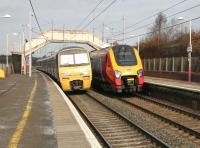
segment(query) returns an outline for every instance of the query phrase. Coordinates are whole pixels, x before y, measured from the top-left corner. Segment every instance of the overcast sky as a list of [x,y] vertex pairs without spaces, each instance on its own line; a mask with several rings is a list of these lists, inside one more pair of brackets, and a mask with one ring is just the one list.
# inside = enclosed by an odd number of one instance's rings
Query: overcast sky
[[[51,23],[53,20],[55,28],[62,28],[64,23],[66,29],[77,29],[77,26],[97,4],[100,0],[32,0],[32,2],[40,24],[43,31],[45,31],[51,28]],[[90,30],[94,27],[96,33],[101,36],[103,22],[110,27],[115,28],[114,32],[122,31],[122,19],[124,15],[126,18],[126,27],[137,22],[142,19],[152,15],[153,14],[169,7],[178,2],[180,2],[183,0],[116,0],[118,1],[104,13],[89,26],[86,30]],[[6,33],[12,34],[14,32],[22,32],[22,24],[28,24],[28,13],[30,9],[30,5],[28,0],[0,0],[0,16],[1,16],[7,13],[13,17],[10,19],[6,19],[0,18],[0,54],[5,53],[6,43]],[[200,0],[187,0],[187,1],[165,12],[167,16],[196,5],[200,4]],[[191,10],[184,13],[179,14],[173,17],[176,18],[182,16],[186,19],[193,18],[200,16],[200,7]],[[10,48],[17,47],[17,43],[20,39],[16,36],[10,36]],[[103,4],[97,9],[93,15],[94,16],[109,4],[113,0],[105,0]],[[131,35],[136,35],[144,33],[148,31],[148,26],[146,28],[132,32]],[[132,29],[139,27],[152,22],[156,18],[152,18],[139,24]],[[198,21],[193,22],[193,27],[199,30],[200,20],[196,20]],[[133,45],[136,41],[136,39],[132,39],[126,42]],[[107,38],[111,36],[110,30],[106,30],[106,36]],[[35,20],[34,21],[34,27],[37,27]],[[89,20],[86,20],[85,23],[89,22]]]

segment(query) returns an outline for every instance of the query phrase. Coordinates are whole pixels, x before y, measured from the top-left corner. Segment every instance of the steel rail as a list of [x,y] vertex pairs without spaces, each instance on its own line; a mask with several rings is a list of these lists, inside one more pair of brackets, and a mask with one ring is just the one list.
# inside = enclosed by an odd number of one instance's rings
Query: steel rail
[[169,104],[166,102],[159,101],[158,99],[153,99],[153,96],[152,98],[147,96],[145,96],[141,94],[137,94],[139,93],[135,94],[138,98],[139,96],[139,99],[142,99],[146,101],[146,100],[152,103],[165,107],[172,110],[176,111],[185,115],[187,115],[200,120],[200,115],[191,111],[187,111],[178,107],[177,105],[177,108],[174,104],[173,106],[170,104]]
[[163,121],[165,121],[165,122],[170,124],[178,128],[183,130],[188,133],[197,137],[198,138],[200,138],[200,133],[192,129],[190,129],[190,128],[180,124],[168,118],[164,117],[163,116],[153,112],[154,111],[151,111],[140,106],[125,100],[120,99],[121,101],[129,105],[133,106],[138,109],[144,112],[152,115]]
[[130,125],[135,128],[140,132],[150,139],[158,145],[165,148],[169,148],[170,146],[166,143],[164,142],[160,139],[156,137],[152,134],[150,133],[140,126],[134,123],[129,119],[122,114],[118,112],[111,108],[110,108],[98,100],[93,96],[91,96],[91,95],[87,93],[85,94],[91,98],[96,101],[107,109],[111,111],[114,114],[121,118],[125,121]]
[[100,141],[103,142],[104,146],[110,148],[112,148],[112,146],[111,146],[103,135],[95,126],[89,119],[87,115],[83,112],[73,100],[71,96],[69,94],[67,95],[70,100],[75,107],[81,115],[86,121],[89,125],[91,128],[92,126],[92,128],[95,132],[97,135],[99,139],[100,137]]

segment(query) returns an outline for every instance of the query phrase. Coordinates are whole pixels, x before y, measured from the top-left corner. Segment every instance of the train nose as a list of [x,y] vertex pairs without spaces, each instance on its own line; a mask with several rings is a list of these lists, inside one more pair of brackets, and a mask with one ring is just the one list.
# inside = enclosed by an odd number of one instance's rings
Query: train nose
[[72,80],[74,81],[70,81],[70,86],[72,90],[78,89],[82,89],[83,87],[83,81],[81,80]]

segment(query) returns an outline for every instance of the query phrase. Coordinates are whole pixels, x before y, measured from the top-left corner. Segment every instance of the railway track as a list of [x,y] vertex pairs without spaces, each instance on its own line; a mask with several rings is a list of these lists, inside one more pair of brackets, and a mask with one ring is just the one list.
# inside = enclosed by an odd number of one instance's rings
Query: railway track
[[121,114],[110,108],[99,101],[95,97],[90,95],[86,93],[87,94],[68,94],[68,95],[73,103],[79,111],[86,119],[93,128],[94,129],[96,134],[100,137],[106,147],[143,147],[169,147],[168,145],[161,140],[155,137],[147,131],[145,130],[141,127],[135,124],[127,118]]
[[187,107],[181,106],[177,104],[175,104],[171,102],[164,100],[158,99],[151,97],[140,94],[136,94],[136,97],[138,97],[138,99],[143,99],[141,100],[147,101],[151,103],[153,103],[162,107],[167,108],[173,111],[180,112],[178,113],[184,114],[189,116],[200,120],[200,112],[198,111]]
[[[124,98],[123,101],[130,105],[134,106],[134,107],[139,109],[156,117],[165,122],[178,128],[183,130],[191,135],[195,136],[196,138],[200,139],[200,116],[197,114],[180,109],[181,108],[171,107],[169,106],[160,102],[153,102],[153,100],[150,101],[143,98],[143,99],[139,97],[135,97],[131,98]],[[200,141],[197,143],[200,144]]]
[[[117,110],[125,115],[133,121],[138,122],[142,125],[142,122],[146,122],[146,125],[144,124],[145,129],[151,133],[155,136],[160,138],[166,143],[167,143],[172,147],[192,147],[200,147],[200,139],[199,134],[200,126],[200,122],[198,114],[193,114],[192,112],[177,108],[177,110],[175,106],[171,107],[169,105],[151,101],[148,101],[139,97],[127,97],[119,96],[111,94],[101,94],[94,91],[89,91],[90,96],[98,96],[98,99],[105,104],[110,105]],[[151,125],[147,125],[147,124],[151,123]],[[170,138],[174,136],[174,139]]]

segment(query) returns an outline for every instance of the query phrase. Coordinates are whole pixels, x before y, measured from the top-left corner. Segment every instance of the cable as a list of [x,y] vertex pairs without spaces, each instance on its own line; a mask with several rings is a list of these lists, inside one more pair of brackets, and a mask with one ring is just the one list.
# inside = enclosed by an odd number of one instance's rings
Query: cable
[[177,6],[178,5],[179,5],[189,0],[184,0],[182,1],[177,3],[165,9],[154,14],[139,21],[134,24],[127,27],[126,29],[132,28],[134,26],[140,23],[153,17],[159,14],[160,13],[162,13],[171,9]]
[[102,14],[110,7],[118,0],[114,0],[105,8],[97,15],[88,23],[82,28],[82,30],[89,26],[94,20]]
[[[169,18],[176,15],[190,10],[200,6],[200,4],[198,4],[194,6],[186,9],[178,12],[166,17],[167,18]],[[131,30],[125,33],[127,34],[137,30],[141,29],[150,25],[152,25],[152,23],[151,23],[144,25],[135,29]],[[122,33],[118,33],[120,34],[116,34],[113,36],[118,36],[124,34]]]
[[[194,18],[180,23],[173,25],[162,28],[160,30],[164,30],[170,28],[180,25],[186,23],[190,21],[194,21],[195,20],[200,19],[200,15],[199,17]],[[130,39],[142,36],[154,33],[158,31],[159,31],[159,29],[157,29],[157,30],[142,34],[137,35],[137,36],[130,37],[124,38],[127,39],[125,40]],[[120,40],[116,40],[118,41],[122,41],[123,39],[118,39]]]
[[106,1],[104,0],[100,0],[98,4],[91,10],[93,11],[90,11],[90,12],[77,26],[77,28],[81,27],[81,26],[87,19],[98,7],[103,1]]
[[198,4],[194,6],[189,8],[182,11],[180,11],[167,17],[168,18],[176,15],[187,11],[195,8],[200,6],[200,4]]
[[41,28],[38,20],[33,6],[31,0],[29,0],[30,5],[32,9],[36,22],[41,33],[42,35],[42,29]]

